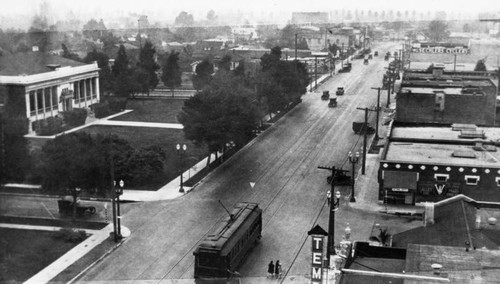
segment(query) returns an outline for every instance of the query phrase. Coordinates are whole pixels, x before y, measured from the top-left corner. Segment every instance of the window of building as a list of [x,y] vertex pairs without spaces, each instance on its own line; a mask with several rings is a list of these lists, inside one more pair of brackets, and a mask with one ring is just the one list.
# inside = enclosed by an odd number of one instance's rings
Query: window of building
[[30,91],[29,94],[29,99],[30,109],[30,113],[31,111],[33,116],[34,113],[36,108],[36,104],[35,97],[36,96],[35,91]]
[[53,109],[56,110],[58,109],[58,99],[57,90],[57,86],[53,86],[52,89],[51,96],[52,94],[52,101]]
[[44,90],[45,104],[45,108],[47,108],[50,112],[51,100],[51,89],[49,88],[45,88]]
[[466,175],[465,177],[466,185],[478,185],[479,179],[480,179],[479,176],[472,176]]
[[90,81],[90,79],[86,79],[85,81],[86,91],[86,95],[87,97],[91,97]]
[[37,97],[37,109],[42,110],[43,108],[43,91],[44,90],[40,89],[36,91]]
[[434,179],[438,182],[447,182],[449,178],[449,174],[434,174]]
[[85,95],[84,86],[85,81],[84,80],[80,80],[82,81],[79,81],[80,93],[80,98],[84,98]]
[[92,90],[92,94],[93,96],[97,94],[96,89],[96,78],[92,78],[91,80],[92,84],[91,83]]
[[74,82],[73,84],[74,96],[76,101],[78,102],[80,98],[80,93],[79,86],[78,82]]

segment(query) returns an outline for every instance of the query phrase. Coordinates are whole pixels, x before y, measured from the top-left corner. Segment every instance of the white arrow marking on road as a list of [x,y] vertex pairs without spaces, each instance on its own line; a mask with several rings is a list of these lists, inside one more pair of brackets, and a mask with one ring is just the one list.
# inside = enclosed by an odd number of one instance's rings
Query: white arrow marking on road
[[255,183],[254,182],[250,182],[250,185],[253,189],[255,185]]

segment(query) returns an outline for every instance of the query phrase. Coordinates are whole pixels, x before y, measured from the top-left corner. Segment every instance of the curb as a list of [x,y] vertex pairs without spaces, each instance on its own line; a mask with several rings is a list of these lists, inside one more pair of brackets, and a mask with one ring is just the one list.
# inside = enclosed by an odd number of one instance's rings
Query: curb
[[117,244],[110,249],[96,260],[89,265],[74,277],[67,282],[67,284],[70,284],[75,282],[76,281],[89,270],[95,266],[97,264],[102,261],[102,260],[113,252],[125,242],[129,239],[127,238]]

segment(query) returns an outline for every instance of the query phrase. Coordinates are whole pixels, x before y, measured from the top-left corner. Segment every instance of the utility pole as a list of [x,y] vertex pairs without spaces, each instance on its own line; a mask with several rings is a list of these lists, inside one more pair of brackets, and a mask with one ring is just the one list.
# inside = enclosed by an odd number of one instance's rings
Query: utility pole
[[366,162],[366,154],[367,144],[368,124],[368,111],[377,111],[367,108],[359,108],[359,107],[356,109],[360,110],[364,110],[365,112],[365,118],[363,128],[362,127],[364,137],[363,140],[363,147],[362,166],[362,172],[363,176],[365,174]]
[[452,75],[455,75],[456,71],[456,61],[457,55],[455,52],[454,57],[454,74]]
[[140,30],[140,19],[138,19],[138,30],[139,40],[140,46],[140,50],[142,50],[142,42]]
[[394,82],[392,81],[394,81],[392,77],[393,77],[394,65],[389,64],[388,71],[389,69],[389,80],[388,87],[387,98],[387,102],[386,107],[389,108],[390,104],[391,87],[391,85],[393,89],[394,88],[393,86]]
[[377,94],[377,99],[376,116],[376,128],[375,139],[378,140],[379,138],[379,122],[380,104],[380,96],[381,88],[379,87],[373,87],[370,89],[376,89],[378,93]]
[[298,34],[296,32],[295,34],[295,60],[297,60],[297,38]]
[[317,89],[317,56],[315,56],[315,89]]
[[110,157],[111,161],[110,162],[110,182],[112,194],[112,204],[113,224],[113,233],[114,241],[117,242],[119,241],[117,222],[116,202],[116,196],[114,174],[114,165],[113,156],[111,153]]
[[343,59],[344,61],[343,57],[344,43],[342,42],[341,57],[341,67],[343,70]]

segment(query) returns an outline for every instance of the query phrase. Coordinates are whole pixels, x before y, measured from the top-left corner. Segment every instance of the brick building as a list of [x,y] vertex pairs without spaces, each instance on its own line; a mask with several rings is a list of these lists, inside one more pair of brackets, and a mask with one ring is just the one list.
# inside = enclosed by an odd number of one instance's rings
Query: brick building
[[496,126],[496,104],[497,88],[493,82],[493,72],[445,72],[441,66],[435,66],[432,72],[409,70],[404,74],[400,89],[396,98],[396,122],[403,123],[446,124],[458,123],[473,124],[485,126]]
[[457,124],[451,127],[392,127],[389,138],[384,149],[380,163],[378,175],[379,187],[379,199],[386,203],[407,204],[413,204],[425,201],[438,201],[454,195],[463,194],[480,201],[500,201],[500,154],[498,150],[500,145],[500,128],[478,128],[472,125],[461,125]]

